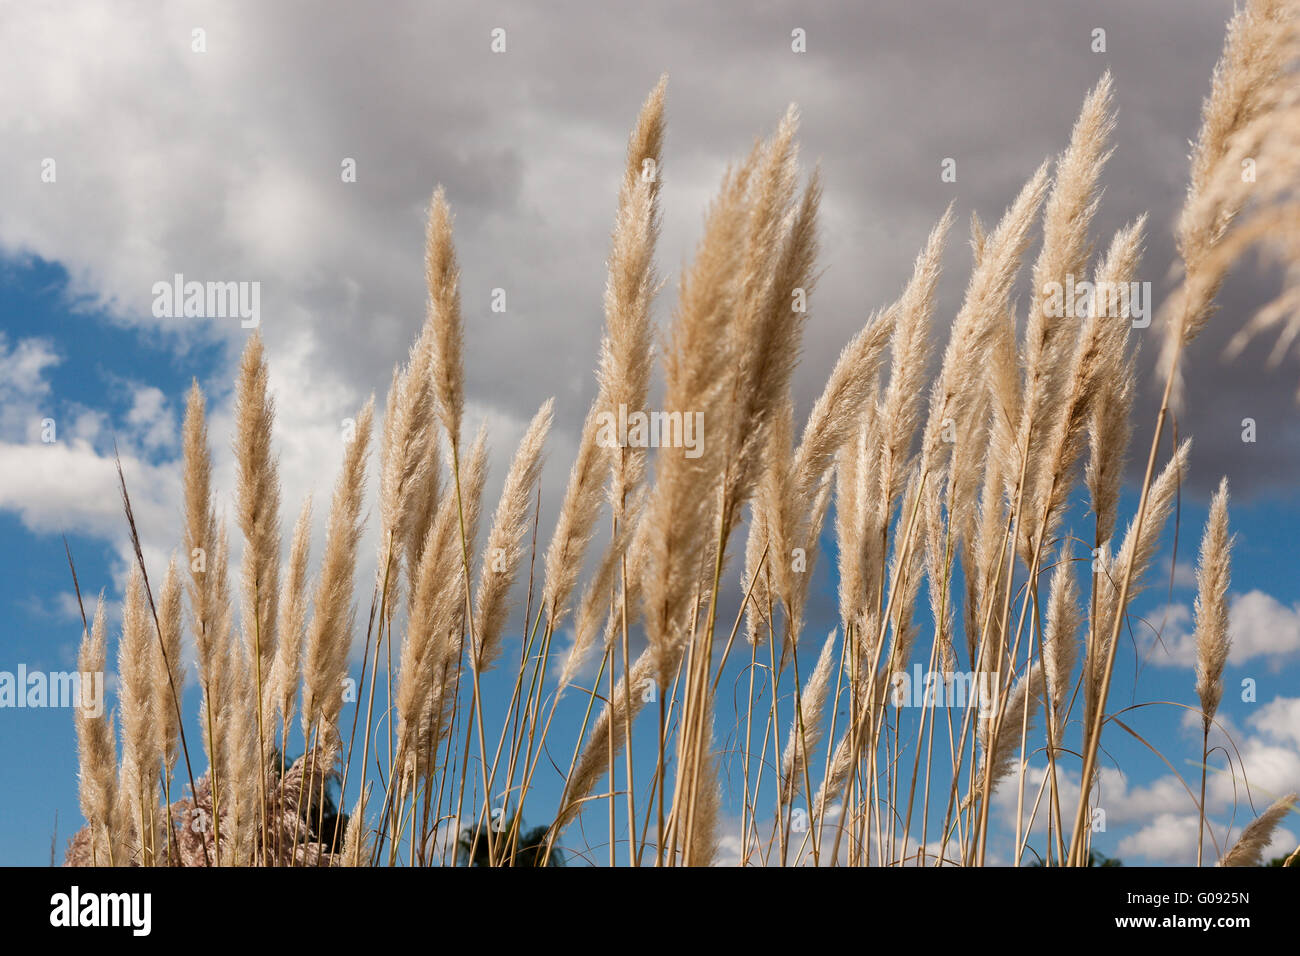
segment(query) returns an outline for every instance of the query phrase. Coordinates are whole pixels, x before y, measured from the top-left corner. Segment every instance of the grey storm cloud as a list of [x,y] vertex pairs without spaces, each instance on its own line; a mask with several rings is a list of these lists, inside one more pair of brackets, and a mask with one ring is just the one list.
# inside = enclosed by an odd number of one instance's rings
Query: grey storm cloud
[[[383,388],[423,318],[422,248],[425,210],[435,183],[444,184],[455,213],[467,331],[467,377],[471,400],[519,422],[548,395],[557,396],[557,430],[573,436],[593,391],[605,262],[627,131],[646,92],[665,71],[669,80],[659,321],[669,319],[678,271],[697,239],[704,209],[725,168],[797,102],[805,169],[819,162],[824,175],[823,277],[814,296],[795,398],[807,410],[844,341],[899,292],[926,232],[951,201],[959,217],[993,221],[1040,162],[1063,149],[1084,96],[1107,68],[1114,74],[1119,120],[1095,242],[1144,212],[1151,216],[1143,271],[1159,301],[1175,258],[1170,230],[1187,180],[1187,153],[1232,6],[1228,0],[968,3],[961,0],[913,0],[903,3],[604,3],[184,4],[115,6],[111,13],[74,5],[8,14],[14,55],[0,110],[8,200],[0,214],[2,247],[65,262],[77,286],[125,322],[149,324],[147,289],[175,272],[263,281],[263,329],[273,352],[294,342],[339,409]],[[1293,361],[1265,370],[1266,341],[1230,364],[1219,360],[1223,345],[1273,282],[1248,266],[1223,291],[1220,314],[1188,355],[1189,398],[1177,428],[1196,435],[1191,486],[1199,495],[1228,473],[1238,495],[1279,494],[1290,484],[1300,454]],[[946,256],[938,322],[954,316],[971,264],[960,226]],[[1137,334],[1145,359],[1138,422],[1153,420],[1158,391],[1149,364],[1158,350],[1155,326]],[[60,157],[64,198],[53,206],[27,168],[43,154]],[[357,160],[357,183],[339,182],[343,157]],[[1245,416],[1259,423],[1255,445],[1239,440]],[[191,29],[205,29],[207,53],[190,52]],[[490,31],[506,30],[506,53],[489,50]],[[957,162],[957,182],[940,182],[940,162]],[[488,308],[496,288],[507,290],[506,313]],[[807,53],[790,50],[795,27],[806,31]],[[233,356],[241,339],[234,328],[207,333],[226,337]],[[1096,28],[1106,30],[1106,53],[1090,49]]]

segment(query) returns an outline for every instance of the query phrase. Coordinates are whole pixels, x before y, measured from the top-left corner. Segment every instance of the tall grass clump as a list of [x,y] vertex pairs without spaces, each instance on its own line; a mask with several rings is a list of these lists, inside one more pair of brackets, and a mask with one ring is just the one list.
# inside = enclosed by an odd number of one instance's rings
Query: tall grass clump
[[[724,173],[691,258],[682,268],[662,335],[653,326],[666,122],[666,77],[650,92],[632,129],[615,201],[595,390],[554,516],[542,516],[541,476],[556,409],[548,398],[525,428],[499,490],[489,482],[487,434],[467,429],[464,321],[451,201],[441,186],[432,196],[426,239],[427,320],[392,376],[381,419],[368,401],[342,450],[317,567],[311,568],[311,502],[301,504],[284,563],[272,377],[260,337],[247,341],[235,394],[235,522],[244,547],[239,568],[216,499],[204,394],[193,385],[184,418],[180,550],[155,599],[122,483],[137,558],[123,601],[116,716],[76,711],[83,828],[68,862],[128,865],[544,865],[575,858],[626,865],[1018,865],[1031,852],[1049,866],[1087,865],[1103,738],[1128,730],[1110,696],[1134,597],[1149,584],[1193,462],[1189,439],[1163,450],[1186,348],[1217,316],[1214,299],[1232,263],[1256,249],[1283,263],[1281,297],[1237,329],[1237,340],[1280,325],[1282,351],[1296,338],[1299,32],[1296,0],[1250,0],[1232,19],[1193,150],[1189,190],[1176,224],[1177,283],[1161,314],[1157,371],[1161,400],[1132,515],[1120,508],[1139,369],[1128,287],[1144,271],[1145,215],[1106,237],[1095,233],[1119,96],[1108,73],[1088,92],[1059,157],[1032,168],[996,224],[971,219],[969,276],[956,314],[943,317],[936,295],[956,213],[940,209],[895,300],[870,313],[842,351],[806,419],[797,417],[792,385],[820,271],[823,181],[801,164],[795,108]],[[1226,604],[1231,548],[1225,479],[1211,501],[1197,571],[1195,689],[1206,767],[1230,647]],[[1215,834],[1201,771],[1196,852],[1229,865],[1255,864],[1295,796],[1280,798],[1227,847]],[[813,563],[833,536],[838,626],[806,640]],[[701,446],[610,441],[608,422],[637,413],[678,429],[703,421]],[[971,679],[956,707],[927,692],[905,719],[900,678],[913,668]],[[193,778],[179,702],[192,659],[205,773]],[[82,670],[106,667],[108,626],[102,596],[81,640]],[[1102,290],[1073,318],[1060,317],[1051,289],[1089,278]],[[367,521],[379,539],[374,582],[355,581]],[[1268,181],[1241,183],[1242,156],[1273,157]],[[1017,806],[1010,835],[993,826],[995,797]],[[660,408],[649,408],[656,363],[663,380]],[[1068,528],[1074,507],[1087,505],[1086,529]],[[376,515],[363,507],[369,480],[377,483]],[[175,784],[183,754],[189,791]]]

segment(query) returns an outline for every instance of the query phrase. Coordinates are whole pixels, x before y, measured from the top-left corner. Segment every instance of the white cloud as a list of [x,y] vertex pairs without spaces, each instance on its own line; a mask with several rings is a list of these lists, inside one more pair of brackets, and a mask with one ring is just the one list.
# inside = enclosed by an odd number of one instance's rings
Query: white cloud
[[45,403],[48,399],[50,388],[45,372],[59,363],[60,358],[50,342],[37,338],[21,338],[10,346],[6,334],[0,329],[0,438],[39,441],[43,419],[48,413]]
[[[1149,861],[1182,866],[1195,865],[1200,823],[1197,814],[1160,813],[1153,821],[1136,832],[1122,839],[1118,845],[1118,854],[1121,858],[1142,857]],[[1251,816],[1227,830],[1207,827],[1204,839],[1203,862],[1208,865],[1223,855],[1240,837],[1242,828],[1253,820]],[[1262,855],[1263,861],[1292,852],[1297,846],[1296,837],[1292,830],[1283,825],[1275,829],[1272,839]]]
[[108,438],[111,431],[109,415],[104,411],[76,406],[64,412],[63,418],[70,419],[70,423],[61,427],[58,433],[62,439],[78,439],[94,447],[105,447],[108,443]]
[[1172,576],[1172,583],[1175,588],[1188,589],[1194,590],[1197,586],[1197,582],[1195,565],[1189,561],[1180,561],[1175,563]]
[[126,423],[131,426],[138,441],[147,450],[171,449],[176,445],[177,435],[176,416],[168,404],[166,396],[160,389],[152,386],[135,386],[132,393],[132,405],[125,417]]
[[[134,560],[108,434],[115,434],[149,573],[158,579],[183,540],[181,470],[177,437],[177,412],[157,387],[120,381],[132,403],[116,423],[105,411],[70,405],[54,444],[37,440],[0,441],[0,508],[15,513],[27,529],[37,534],[78,533],[109,542],[116,556],[110,595],[122,593],[127,572]],[[339,377],[319,371],[310,360],[311,338],[300,334],[278,353],[269,355],[271,389],[276,405],[274,440],[282,488],[281,522],[284,552],[299,510],[308,493],[314,498],[312,555],[318,560],[334,484],[344,454],[343,419],[354,417],[366,398]],[[237,567],[244,543],[235,522],[234,416],[229,393],[209,405],[209,438],[213,459],[213,502],[228,524],[233,566]],[[467,430],[486,423],[490,438],[490,468],[484,510],[489,516],[524,424],[475,402],[467,406]],[[378,538],[376,501],[379,422],[373,433],[370,471],[363,511],[366,522],[355,581],[355,600],[363,605],[374,576]],[[22,357],[16,364],[35,371],[20,379],[27,393],[39,394],[49,391],[41,372],[52,364],[47,350],[20,346],[11,353]],[[43,596],[32,596],[31,608],[73,619],[80,616],[66,594],[51,608]],[[105,582],[81,580],[91,615],[94,595]],[[557,477],[551,493],[557,495],[562,483]],[[364,630],[365,607],[357,616]]]
[[[1167,666],[1190,666],[1195,660],[1195,640],[1192,635],[1193,617],[1191,607],[1185,604],[1161,605],[1143,618],[1146,624],[1137,631],[1140,638],[1144,637],[1150,643],[1147,658],[1154,664]],[[1191,657],[1187,657],[1189,645]]]
[[1162,812],[1135,833],[1123,838],[1117,846],[1117,855],[1121,858],[1142,857],[1152,861],[1184,865],[1195,862],[1199,823],[1197,814],[1178,814],[1170,812]]
[[[1276,698],[1249,720],[1263,735],[1251,735],[1229,726],[1232,743],[1217,729],[1211,736],[1211,745],[1224,748],[1211,755],[1206,798],[1209,828],[1206,839],[1206,855],[1222,852],[1238,837],[1240,829],[1280,796],[1300,789],[1300,752],[1293,726],[1287,726],[1286,719],[1300,701],[1293,698]],[[1134,800],[1140,795],[1126,796],[1117,820],[1142,820],[1142,814],[1161,808],[1140,830],[1120,843],[1120,854],[1139,854],[1164,862],[1182,864],[1194,862],[1197,816],[1194,800],[1172,776],[1166,775],[1145,788],[1148,794],[1165,793],[1164,801]],[[1266,857],[1295,848],[1294,838],[1289,831],[1279,833]],[[1194,792],[1199,784],[1199,770],[1192,764],[1183,776]],[[1177,840],[1191,832],[1191,841],[1179,848]]]
[[1275,669],[1286,660],[1300,653],[1300,601],[1289,607],[1260,590],[1252,590],[1233,599],[1229,614],[1229,635],[1234,645],[1229,660],[1236,664],[1255,657],[1266,657]]
[[[108,538],[117,537],[124,519],[117,477],[111,457],[102,456],[82,440],[51,443],[0,443],[0,507],[16,511],[26,527],[37,532],[84,531]],[[146,464],[126,456],[122,462],[138,520],[143,524],[164,523],[160,509],[168,498],[167,491],[179,492],[179,486],[170,470]]]
[[735,867],[740,865],[742,861],[742,845],[739,821],[723,816],[716,824],[717,834],[717,848],[714,865],[721,867]]
[[1278,743],[1289,743],[1300,751],[1300,697],[1277,697],[1262,707],[1250,717],[1250,724]]
[[[1261,657],[1269,667],[1275,670],[1300,655],[1300,601],[1289,607],[1260,589],[1230,596],[1229,611],[1230,665],[1239,666]],[[1164,625],[1159,645],[1152,637],[1148,658],[1155,665],[1194,668],[1196,657],[1196,643],[1191,608],[1184,603],[1157,608],[1147,619],[1155,626]]]
[[1253,803],[1258,807],[1261,800],[1265,806],[1285,793],[1300,790],[1300,752],[1293,746],[1280,745],[1255,737],[1249,737],[1244,741],[1238,740],[1239,754],[1229,750],[1235,762],[1230,772],[1224,765],[1222,757],[1211,757],[1212,772],[1208,786],[1207,802],[1212,810],[1228,811],[1235,804],[1249,812],[1249,803],[1245,800],[1247,783]]
[[25,338],[18,341],[10,349],[5,333],[0,330],[0,388],[6,397],[19,396],[37,396],[47,394],[50,388],[44,377],[45,369],[58,364],[59,358],[50,342],[36,338]]
[[[1208,818],[1205,853],[1212,861],[1236,838],[1241,828],[1281,795],[1300,790],[1300,698],[1276,697],[1252,714],[1244,728],[1222,713],[1211,733],[1206,799]],[[1100,836],[1093,841],[1102,850],[1125,861],[1186,865],[1195,862],[1198,815],[1200,744],[1200,717],[1191,710],[1185,711],[1180,725],[1189,732],[1186,751],[1165,750],[1183,780],[1168,772],[1140,784],[1119,768],[1103,765],[1095,805],[1104,811],[1106,832],[1123,836]],[[1017,778],[1014,768],[995,794],[994,804],[1003,834],[1016,832]],[[1071,814],[1077,805],[1079,790],[1078,769],[1067,760],[1058,765],[1058,783],[1063,814]],[[1027,825],[1048,768],[1040,756],[1025,772],[1024,819]],[[1032,845],[1041,850],[1046,836],[1050,804],[1045,791],[1032,822]],[[1296,848],[1289,832],[1275,839],[1272,855]]]
[[[111,542],[119,559],[113,570],[120,591],[126,570],[133,558],[109,438],[113,423],[106,412],[71,402],[58,406],[47,373],[60,362],[58,354],[41,339],[21,339],[10,349],[0,332],[0,422],[11,426],[0,431],[0,508],[15,513],[26,528],[37,534],[80,533]],[[152,464],[145,455],[175,444],[175,419],[161,390],[151,386],[131,386],[131,405],[120,423],[118,448],[149,567],[160,567],[172,548],[179,510],[179,475],[174,463]],[[30,596],[29,607],[78,618],[69,593],[58,595],[55,608],[48,608],[44,596]],[[54,421],[53,441],[44,441],[42,421],[47,417]],[[82,585],[93,595],[101,583],[86,581]]]

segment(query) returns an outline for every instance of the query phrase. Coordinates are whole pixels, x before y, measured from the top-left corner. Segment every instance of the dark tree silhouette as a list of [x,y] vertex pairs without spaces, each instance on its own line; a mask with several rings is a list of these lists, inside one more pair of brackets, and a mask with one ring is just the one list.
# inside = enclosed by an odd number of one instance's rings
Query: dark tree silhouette
[[[1121,859],[1108,857],[1099,851],[1094,849],[1090,853],[1087,867],[1123,867]],[[1034,867],[1043,867],[1045,862],[1040,858],[1030,865]]]
[[[520,824],[513,865],[508,859],[499,865],[512,865],[518,867],[561,867],[565,865],[563,853],[557,848],[552,850],[548,860],[546,856],[546,842],[548,827],[544,825],[525,830]],[[458,839],[456,861],[458,866],[489,866],[489,845],[486,825],[482,823],[473,828],[465,828]],[[503,825],[498,824],[499,829],[493,833],[493,841],[499,841],[512,831],[512,820]]]

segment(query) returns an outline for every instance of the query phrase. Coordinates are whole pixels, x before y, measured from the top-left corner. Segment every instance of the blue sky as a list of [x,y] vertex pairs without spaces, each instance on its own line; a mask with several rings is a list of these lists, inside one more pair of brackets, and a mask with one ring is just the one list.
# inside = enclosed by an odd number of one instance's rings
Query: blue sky
[[[994,219],[1039,162],[1061,150],[1083,96],[1105,68],[1114,71],[1120,120],[1097,228],[1098,242],[1145,210],[1152,218],[1143,275],[1160,290],[1174,252],[1168,231],[1187,179],[1186,153],[1231,2],[1043,4],[1038,18],[978,12],[957,0],[933,0],[869,12],[778,3],[741,19],[736,8],[684,5],[634,26],[605,10],[574,2],[540,18],[525,4],[415,5],[379,22],[341,5],[323,17],[250,3],[121,4],[111,15],[89,6],[5,10],[16,44],[0,91],[0,180],[8,184],[0,225],[0,671],[71,669],[81,631],[62,542],[67,537],[87,600],[105,589],[113,642],[129,552],[111,460],[114,439],[123,456],[152,576],[179,542],[178,432],[186,388],[197,377],[209,396],[218,493],[229,496],[232,369],[247,334],[234,320],[161,320],[150,315],[151,285],[178,272],[208,279],[260,281],[288,527],[305,493],[317,501],[314,555],[338,459],[338,425],[374,392],[379,403],[422,318],[422,222],[433,185],[443,182],[456,213],[466,312],[470,417],[492,429],[492,503],[511,451],[536,406],[554,394],[557,419],[542,487],[545,540],[593,386],[607,245],[626,132],[645,93],[665,69],[670,73],[661,273],[672,278],[697,237],[702,211],[724,168],[796,100],[803,107],[803,148],[825,170],[824,265],[795,393],[804,414],[845,340],[900,289],[918,245],[951,200],[959,217]],[[1212,489],[1224,473],[1232,485],[1234,640],[1222,710],[1257,791],[1256,810],[1300,783],[1300,580],[1294,542],[1300,530],[1300,416],[1292,398],[1300,372],[1294,359],[1266,369],[1267,342],[1224,364],[1221,345],[1262,297],[1270,277],[1247,268],[1223,289],[1221,315],[1188,355],[1190,389],[1178,432],[1196,439],[1178,513],[1176,566],[1172,523],[1134,614],[1162,627],[1163,651],[1141,632],[1119,655],[1112,700],[1195,702],[1186,649],[1194,558]],[[0,710],[0,863],[44,863],[58,812],[58,852],[79,823],[73,719],[66,709]],[[1130,862],[1186,863],[1190,804],[1165,767],[1124,733],[1109,730],[1104,745],[1126,776],[1106,780],[1110,827],[1097,846]],[[1179,708],[1155,705],[1132,713],[1130,722],[1191,782],[1200,736]],[[834,540],[823,537],[801,668],[835,622]],[[970,255],[954,232],[940,289],[940,324],[956,311]],[[1148,368],[1157,343],[1145,340],[1133,460],[1144,460],[1157,390]],[[567,701],[554,734],[557,762],[565,763],[577,715]],[[1211,801],[1220,830],[1231,816],[1232,780],[1217,775]],[[542,823],[556,798],[553,774],[541,773],[534,811]],[[510,31],[510,53],[491,58],[485,37],[500,22]],[[808,28],[808,58],[791,60],[790,25]],[[935,173],[943,157],[959,157],[959,182],[942,185]],[[1006,827],[1014,810],[1014,788],[1002,788],[996,825]],[[1097,23],[1107,26],[1111,50],[1099,56],[1087,44]],[[1064,527],[1086,533],[1086,510],[1078,501]],[[490,312],[490,291],[508,288],[508,312]],[[1241,442],[1242,418],[1258,421],[1258,441]],[[1300,841],[1300,819],[1289,819],[1279,843]],[[341,161],[357,160],[358,182],[340,181]],[[1136,507],[1131,480],[1121,508],[1121,528]],[[57,182],[41,182],[44,159],[57,160]],[[43,419],[55,420],[57,442],[40,442]],[[673,300],[671,281],[656,309],[662,323]],[[1239,699],[1245,678],[1257,683],[1255,702]],[[205,29],[206,52],[193,52],[193,29]],[[1253,815],[1239,798],[1235,825]]]
[[[100,588],[116,603],[124,580],[125,529],[112,530],[121,509],[111,482],[105,481],[113,436],[148,466],[171,467],[177,453],[176,428],[191,375],[205,382],[221,366],[217,348],[200,345],[179,351],[121,327],[106,315],[76,310],[62,268],[39,260],[5,262],[0,314],[4,361],[45,348],[39,377],[20,400],[7,394],[7,416],[21,408],[26,422],[51,417],[59,424],[59,442],[95,448],[98,465],[91,500],[70,505],[71,521],[52,493],[26,501],[7,493],[0,516],[1,671],[73,669],[80,627],[63,545],[66,535],[88,604]],[[1232,504],[1234,625],[1240,628],[1226,674],[1222,711],[1257,788],[1257,809],[1300,768],[1300,584],[1293,573],[1292,539],[1300,514],[1292,501],[1260,498]],[[0,758],[9,769],[0,828],[0,859],[7,863],[39,863],[47,859],[57,811],[60,851],[80,819],[76,795],[75,737],[69,710],[25,709],[3,711]],[[1173,529],[1167,531],[1159,562],[1135,606],[1136,649],[1129,638],[1118,658],[1112,705],[1154,701],[1194,704],[1193,677],[1185,658],[1186,614],[1194,591],[1190,573],[1207,507],[1204,496],[1187,493],[1179,512],[1178,562],[1170,583]],[[1165,768],[1153,762],[1140,744],[1112,727],[1105,748],[1126,776],[1109,780],[1105,804],[1116,818],[1098,845],[1133,862],[1168,862],[1171,840],[1187,826],[1186,804]],[[1161,705],[1138,710],[1125,721],[1159,748],[1194,788],[1199,735],[1180,709]],[[834,594],[834,539],[824,534],[813,613],[803,652],[805,674],[815,656]],[[556,760],[563,764],[576,717],[565,708],[556,729]],[[541,773],[535,807],[544,815],[556,798],[552,774]],[[167,535],[168,503],[145,511],[164,527],[141,526],[147,540]],[[133,416],[151,388],[163,393],[162,407],[151,417]],[[4,437],[7,457],[22,438],[11,419]],[[1247,677],[1257,684],[1255,703],[1241,701],[1241,681]],[[502,678],[494,676],[486,685],[488,696],[506,691]],[[1163,625],[1164,649],[1151,647],[1149,633]],[[187,716],[198,711],[192,682],[186,693]],[[1126,493],[1123,513],[1131,515],[1137,502]],[[1251,813],[1245,804],[1238,808],[1238,825]],[[135,487],[140,499],[152,498],[149,487]],[[640,742],[639,755],[645,758],[653,740]],[[1072,516],[1086,529],[1080,505]]]

